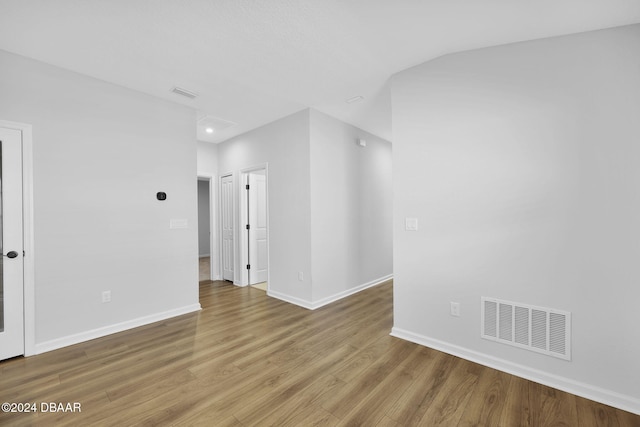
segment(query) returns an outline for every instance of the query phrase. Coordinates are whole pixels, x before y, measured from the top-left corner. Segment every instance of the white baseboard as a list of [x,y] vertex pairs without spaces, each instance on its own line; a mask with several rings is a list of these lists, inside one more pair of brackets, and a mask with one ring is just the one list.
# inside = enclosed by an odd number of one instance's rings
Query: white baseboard
[[495,369],[529,380],[567,392],[598,402],[640,415],[640,399],[567,378],[552,374],[478,352],[469,349],[393,327],[390,335],[402,339],[431,348]]
[[34,354],[26,354],[29,356],[46,352],[87,341],[152,323],[185,314],[201,310],[200,303],[191,305],[159,313],[154,314],[119,323],[64,337],[36,344],[34,350]]
[[276,291],[268,290],[267,295],[302,307],[307,309],[314,310],[336,301],[387,281],[393,278],[393,274],[390,274],[355,287],[335,294],[317,301],[309,301],[287,295]]
[[389,280],[393,278],[393,274],[391,274],[381,277],[347,290],[335,294],[321,299],[312,303],[313,307],[312,309],[316,309],[341,299],[359,292],[371,287],[373,287]]
[[267,295],[289,303],[311,310],[313,310],[313,304],[309,301],[278,292],[272,290],[268,290]]

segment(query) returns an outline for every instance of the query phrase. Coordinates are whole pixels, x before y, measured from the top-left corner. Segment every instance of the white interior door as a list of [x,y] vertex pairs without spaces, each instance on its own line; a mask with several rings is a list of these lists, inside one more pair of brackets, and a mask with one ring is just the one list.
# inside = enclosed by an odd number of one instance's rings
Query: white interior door
[[268,263],[267,226],[266,176],[264,170],[250,172],[248,175],[248,182],[249,186],[248,195],[249,229],[249,263],[251,267],[249,271],[249,284],[251,285],[267,281],[268,274]]
[[23,296],[24,277],[23,272],[23,232],[22,171],[22,135],[20,131],[0,127],[0,248],[2,255],[0,259],[0,360],[24,354],[24,322],[23,313],[24,309]]
[[222,244],[222,256],[223,278],[225,280],[234,281],[234,241],[233,195],[233,175],[221,177],[221,212]]

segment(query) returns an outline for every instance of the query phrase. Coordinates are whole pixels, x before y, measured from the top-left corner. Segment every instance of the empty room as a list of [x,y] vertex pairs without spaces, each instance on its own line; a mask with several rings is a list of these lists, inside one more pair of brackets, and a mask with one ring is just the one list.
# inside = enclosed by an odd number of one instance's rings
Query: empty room
[[156,1],[0,0],[0,425],[415,426],[640,426],[640,313],[634,305],[640,300],[640,172],[640,4],[637,0],[481,1],[160,0]]

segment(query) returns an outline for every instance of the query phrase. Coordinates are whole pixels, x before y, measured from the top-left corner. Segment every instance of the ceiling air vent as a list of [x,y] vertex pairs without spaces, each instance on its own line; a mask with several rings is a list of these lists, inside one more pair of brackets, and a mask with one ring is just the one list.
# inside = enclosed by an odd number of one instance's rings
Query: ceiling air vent
[[198,95],[197,94],[193,92],[176,86],[172,90],[172,92],[177,94],[191,99],[195,99]]
[[571,313],[554,309],[538,307],[491,298],[481,297],[481,337],[490,340],[530,350],[570,361],[570,337]]

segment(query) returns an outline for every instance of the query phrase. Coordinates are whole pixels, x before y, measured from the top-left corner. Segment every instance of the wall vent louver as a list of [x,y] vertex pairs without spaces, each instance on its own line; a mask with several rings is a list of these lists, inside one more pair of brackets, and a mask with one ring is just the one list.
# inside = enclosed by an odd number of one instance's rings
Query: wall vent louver
[[198,95],[195,93],[191,91],[178,87],[174,87],[172,90],[173,93],[192,99],[195,99]]
[[570,343],[571,313],[559,310],[539,307],[491,298],[481,297],[481,337],[487,339],[545,354],[566,360],[570,360]]

